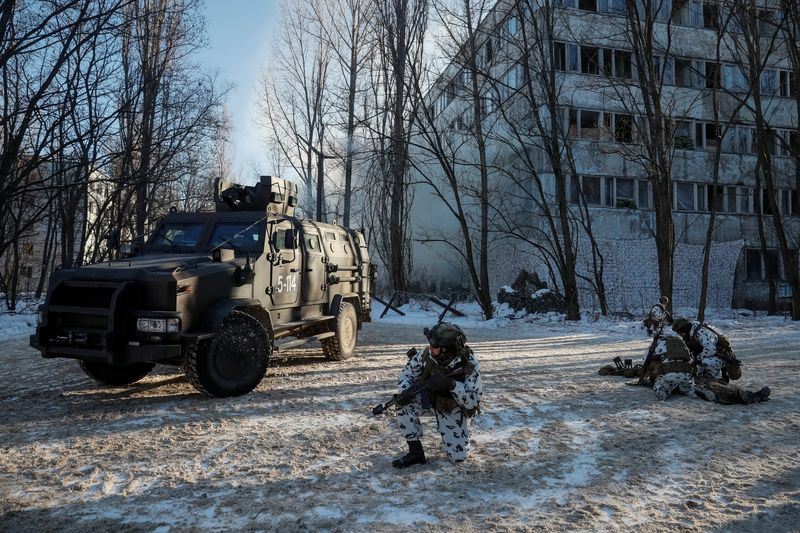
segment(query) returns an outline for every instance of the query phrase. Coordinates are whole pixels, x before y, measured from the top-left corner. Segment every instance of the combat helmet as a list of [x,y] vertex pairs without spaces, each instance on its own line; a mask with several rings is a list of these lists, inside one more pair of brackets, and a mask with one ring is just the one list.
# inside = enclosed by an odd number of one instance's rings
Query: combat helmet
[[692,327],[692,323],[688,319],[680,317],[673,321],[672,326],[673,331],[682,335],[689,335]]
[[437,324],[432,328],[424,328],[423,332],[427,338],[431,347],[440,347],[455,351],[461,350],[466,345],[466,337],[462,329],[457,325],[447,322],[442,322]]

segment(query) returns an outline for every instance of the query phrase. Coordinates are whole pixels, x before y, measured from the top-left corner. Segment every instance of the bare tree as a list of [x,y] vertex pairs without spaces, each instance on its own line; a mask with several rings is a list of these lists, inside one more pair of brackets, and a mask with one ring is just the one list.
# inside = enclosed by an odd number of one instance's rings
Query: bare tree
[[510,50],[513,59],[510,69],[504,61],[495,79],[496,95],[505,127],[493,138],[513,154],[514,162],[502,168],[504,174],[515,186],[511,195],[518,197],[521,209],[508,209],[505,201],[496,208],[502,231],[527,243],[535,249],[551,271],[559,273],[554,282],[563,287],[567,320],[580,319],[577,279],[577,227],[583,228],[591,244],[594,276],[583,278],[594,287],[603,314],[607,313],[603,273],[603,259],[593,233],[585,201],[578,205],[576,212],[570,209],[568,184],[571,176],[577,176],[572,143],[565,127],[565,95],[557,48],[558,34],[565,31],[560,9],[551,1],[533,2],[524,0],[516,4],[507,19],[501,22],[497,49]]
[[370,0],[337,0],[314,5],[315,14],[319,22],[320,30],[334,56],[338,70],[338,81],[334,81],[335,86],[341,84],[341,91],[336,90],[330,91],[333,108],[341,118],[337,121],[344,132],[344,152],[339,155],[344,171],[342,224],[348,228],[351,222],[354,170],[354,163],[357,157],[357,144],[356,131],[364,122],[364,116],[359,116],[358,99],[366,89],[363,85],[363,79],[371,57],[375,49],[375,36],[369,23],[375,14],[375,3]]
[[408,145],[412,119],[419,103],[418,95],[410,94],[407,88],[411,74],[408,68],[422,64],[423,41],[426,33],[428,20],[428,0],[378,0],[376,11],[376,37],[379,43],[381,87],[376,114],[388,113],[386,127],[384,131],[389,136],[379,138],[378,145],[385,145],[387,152],[381,160],[385,165],[377,176],[382,183],[372,191],[384,195],[378,202],[383,221],[377,226],[383,237],[378,244],[386,249],[384,264],[389,272],[390,282],[395,291],[406,291],[408,287],[408,274],[411,263],[410,242],[408,237],[409,181]]
[[[325,140],[321,134],[326,130],[328,118],[326,112],[330,56],[330,44],[320,37],[319,22],[313,15],[308,2],[301,0],[282,7],[283,18],[280,34],[275,43],[275,64],[268,66],[262,77],[261,96],[261,111],[270,140],[280,151],[284,159],[305,186],[305,208],[311,212],[320,189],[324,189],[324,183],[314,178],[315,162],[318,169],[320,154],[325,154]],[[316,208],[315,217],[321,220],[322,213]],[[325,202],[324,196],[317,201]]]
[[[785,216],[778,201],[774,161],[773,157],[777,143],[771,117],[776,111],[776,104],[770,95],[774,93],[773,84],[776,71],[772,69],[779,60],[778,54],[783,30],[773,11],[764,9],[761,5],[753,0],[732,0],[730,5],[739,31],[736,38],[730,39],[732,52],[744,68],[744,76],[751,88],[751,94],[745,105],[755,124],[754,130],[757,161],[755,200],[760,220],[763,213],[769,214],[787,280],[792,288],[792,318],[800,321],[800,284],[796,256],[797,241],[791,243],[785,223]],[[776,280],[777,272],[773,272],[768,259],[764,227],[759,225],[762,253],[767,266],[766,272],[770,293],[769,299],[771,312],[775,312]],[[786,18],[791,19],[791,7]],[[760,187],[763,178],[764,189]],[[789,49],[794,45],[787,43]]]

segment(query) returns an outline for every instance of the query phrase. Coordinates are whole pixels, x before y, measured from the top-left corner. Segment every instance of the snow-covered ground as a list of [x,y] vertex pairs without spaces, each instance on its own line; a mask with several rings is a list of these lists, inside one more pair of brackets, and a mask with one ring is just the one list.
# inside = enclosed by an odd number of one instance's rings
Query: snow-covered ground
[[0,531],[79,530],[182,531],[193,527],[202,530],[338,531],[481,530],[586,530],[797,531],[800,523],[800,383],[800,324],[778,317],[750,316],[730,311],[710,314],[709,321],[728,334],[743,365],[741,385],[754,389],[768,384],[774,393],[770,402],[748,406],[722,406],[680,396],[659,404],[649,389],[625,386],[625,379],[597,376],[597,369],[615,356],[639,358],[649,344],[637,320],[599,319],[566,324],[558,315],[511,318],[507,309],[491,322],[482,322],[475,306],[458,306],[470,316],[460,320],[482,365],[485,393],[482,411],[473,422],[474,449],[469,461],[453,467],[440,449],[434,418],[425,419],[428,464],[400,471],[391,468],[391,459],[406,451],[391,415],[370,419],[371,407],[390,398],[408,347],[424,345],[421,327],[435,323],[439,308],[409,308],[406,318],[390,312],[381,320],[379,303],[361,334],[358,356],[343,362],[329,362],[314,348],[297,350],[290,357],[274,358],[264,382],[252,394],[232,399],[206,399],[195,392],[182,375],[163,367],[134,386],[101,389],[83,375],[74,360],[44,360],[26,344],[35,317],[0,319]]

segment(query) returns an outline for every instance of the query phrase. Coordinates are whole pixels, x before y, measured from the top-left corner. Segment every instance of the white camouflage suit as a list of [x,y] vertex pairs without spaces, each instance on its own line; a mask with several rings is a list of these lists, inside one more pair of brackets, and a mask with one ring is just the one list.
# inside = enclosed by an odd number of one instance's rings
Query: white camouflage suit
[[[670,361],[666,340],[667,337],[676,337],[680,339],[679,335],[667,327],[670,320],[667,312],[661,304],[655,304],[645,319],[645,324],[652,329],[653,336],[658,338],[653,356],[660,362],[665,363]],[[695,382],[692,374],[687,372],[668,372],[657,376],[654,383],[653,388],[658,400],[665,400],[676,391],[689,396],[695,396]],[[645,361],[648,356],[645,352]]]
[[[470,446],[470,438],[469,429],[470,417],[465,414],[464,410],[476,409],[482,396],[482,386],[478,362],[469,348],[464,348],[468,354],[467,360],[474,370],[462,380],[455,380],[450,392],[458,405],[451,412],[441,412],[431,405],[431,410],[436,415],[438,429],[441,435],[444,448],[450,461],[457,462],[465,460],[469,456]],[[419,415],[424,412],[421,400],[421,395],[417,394],[412,402],[398,409],[396,417],[400,430],[407,441],[421,440],[423,433]],[[426,358],[430,359],[429,364],[435,361],[427,348],[410,359],[401,373],[398,386],[398,393],[410,388],[422,376]],[[454,368],[461,363],[461,357],[455,357],[445,368]]]
[[718,380],[722,380],[722,370],[725,365],[725,361],[716,356],[717,350],[717,335],[702,323],[693,320],[690,334],[690,338],[702,347],[702,351],[694,357],[697,362],[697,374],[698,378]]

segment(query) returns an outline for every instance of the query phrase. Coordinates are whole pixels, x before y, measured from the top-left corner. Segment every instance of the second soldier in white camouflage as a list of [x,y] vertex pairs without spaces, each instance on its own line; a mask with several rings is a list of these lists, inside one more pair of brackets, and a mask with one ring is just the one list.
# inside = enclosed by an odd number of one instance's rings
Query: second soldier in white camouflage
[[[482,394],[482,386],[479,365],[472,351],[466,344],[466,338],[462,330],[456,325],[444,322],[425,332],[430,346],[421,352],[417,352],[406,364],[400,376],[398,387],[398,394],[410,388],[416,383],[430,379],[430,385],[398,410],[396,417],[400,429],[409,447],[409,453],[393,462],[394,467],[403,468],[416,464],[422,464],[427,461],[420,440],[423,434],[420,414],[430,408],[435,415],[444,450],[451,462],[461,462],[467,459],[470,449],[470,419],[477,412]],[[451,377],[447,375],[457,368],[464,369]]]

